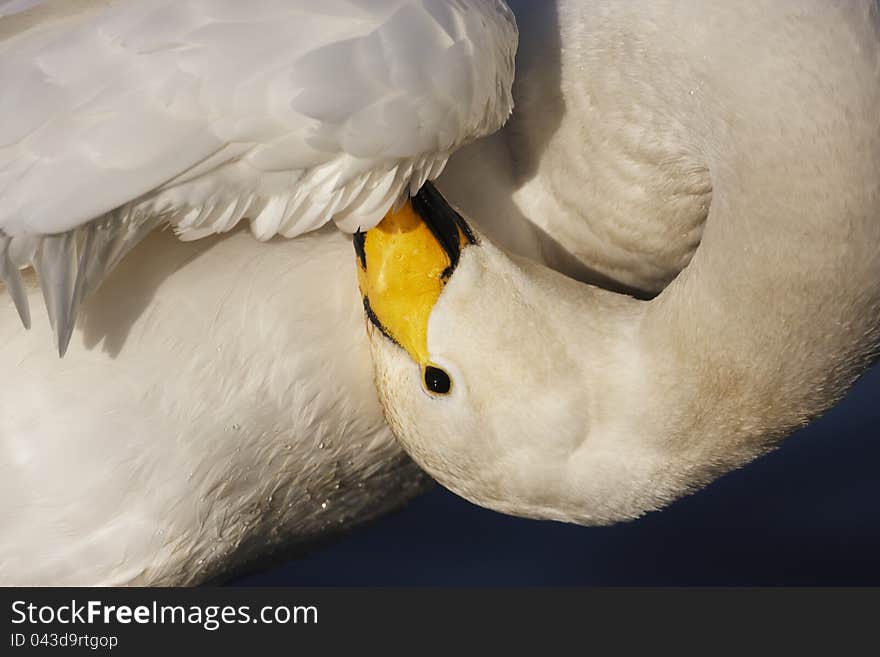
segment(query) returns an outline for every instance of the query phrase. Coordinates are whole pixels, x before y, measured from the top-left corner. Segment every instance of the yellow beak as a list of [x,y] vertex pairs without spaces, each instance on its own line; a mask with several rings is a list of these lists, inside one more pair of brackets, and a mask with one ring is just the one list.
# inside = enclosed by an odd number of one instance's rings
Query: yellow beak
[[476,243],[473,233],[461,217],[429,183],[397,211],[391,210],[375,228],[355,235],[355,247],[358,258],[358,279],[367,318],[390,339],[403,348],[423,369],[431,364],[427,346],[427,329],[429,317],[438,298],[457,265],[462,248]]

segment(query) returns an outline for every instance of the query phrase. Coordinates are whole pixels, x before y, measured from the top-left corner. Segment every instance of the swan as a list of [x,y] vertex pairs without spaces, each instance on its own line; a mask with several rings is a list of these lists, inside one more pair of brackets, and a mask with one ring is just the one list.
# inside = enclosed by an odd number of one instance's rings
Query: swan
[[[327,275],[359,277],[377,389],[387,422],[406,451],[437,480],[477,504],[514,514],[595,525],[630,518],[662,505],[768,450],[792,429],[832,405],[874,357],[878,341],[878,172],[876,4],[827,7],[819,3],[685,6],[661,1],[636,5],[560,2],[511,4],[523,28],[514,91],[516,111],[504,131],[458,151],[437,184],[450,203],[413,173],[413,202],[395,198],[360,228],[347,271],[334,258]],[[288,242],[255,245],[240,233],[181,244],[158,232],[139,242],[102,286],[67,284],[69,303],[55,303],[54,340],[62,352],[78,309],[81,319],[64,362],[97,357],[94,347],[115,323],[109,310],[124,300],[128,267],[180,249],[173,272],[132,311],[135,323],[104,343],[112,366],[134,374],[158,359],[172,334],[156,330],[182,306],[198,311],[202,292],[224,297],[230,284],[210,284],[188,268],[211,272],[242,249],[242,266],[289,251],[305,259],[323,244],[349,247],[344,237],[323,229]],[[198,581],[261,550],[268,534],[287,519],[282,511],[265,523],[261,502],[296,486],[302,461],[288,460],[270,495],[257,494],[256,474],[277,475],[279,443],[258,432],[230,470],[225,450],[208,483],[231,481],[248,491],[253,529],[245,529],[239,512],[227,513],[233,533],[250,542],[247,550],[222,544],[221,556],[205,558],[199,504],[172,529],[173,543],[154,536],[157,516],[175,507],[172,501],[132,520],[171,563],[158,581]],[[211,378],[205,405],[220,409],[231,389],[220,386],[222,375],[271,367],[264,381],[291,373],[260,350],[266,334],[235,314],[235,302],[265,311],[269,327],[279,306],[234,289],[231,308],[214,324],[195,313],[178,321],[188,330],[173,363],[186,363],[191,351],[207,360],[216,335],[235,358],[208,371],[187,370],[174,389],[191,399],[193,387]],[[95,524],[81,546],[49,579],[96,550],[104,560],[89,576],[101,576],[127,561],[133,542],[101,543],[117,527]],[[202,465],[220,426],[244,428],[252,398],[244,390],[227,417],[212,420],[188,457]],[[44,347],[50,328],[36,324],[24,342],[2,351],[10,365]],[[157,582],[156,573],[133,561],[114,581]],[[61,239],[43,237],[46,270],[71,248]],[[421,254],[402,267],[387,255],[417,243]],[[204,226],[192,210],[176,229],[195,238]],[[421,270],[430,287],[427,305],[406,277]],[[67,525],[39,529],[32,536],[76,533],[83,517]],[[375,440],[398,457],[386,428],[378,421]],[[86,379],[73,373],[54,401],[59,402]],[[20,430],[16,456],[24,464],[30,442]],[[152,475],[174,458],[166,453],[143,470]],[[506,12],[500,3],[473,3],[496,16]],[[289,311],[290,326],[318,313]],[[21,283],[31,301],[40,293],[32,280]],[[104,314],[105,322],[89,335],[90,317]],[[274,546],[298,536],[284,527]],[[122,365],[129,353],[142,349],[137,364]],[[364,358],[367,344],[354,337],[354,351]],[[161,366],[154,374],[159,387],[169,378]],[[435,178],[443,164],[432,163],[425,178]],[[160,302],[164,295],[181,300],[173,309]],[[342,443],[364,429],[336,433]],[[403,481],[416,474],[402,459]],[[250,484],[236,477],[252,466]],[[213,502],[217,487],[199,489]],[[209,511],[224,513],[225,497]],[[415,321],[400,310],[418,308]],[[133,442],[148,443],[146,429]],[[167,411],[159,404],[150,421]]]

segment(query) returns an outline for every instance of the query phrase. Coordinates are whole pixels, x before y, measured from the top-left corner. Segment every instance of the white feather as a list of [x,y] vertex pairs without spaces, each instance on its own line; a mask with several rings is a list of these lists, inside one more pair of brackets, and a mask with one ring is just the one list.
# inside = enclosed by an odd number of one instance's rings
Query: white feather
[[[405,191],[421,185],[430,173],[430,162],[444,160],[459,146],[501,127],[512,109],[513,56],[518,34],[510,12],[501,0],[379,0],[366,4],[352,0],[255,0],[244,6],[231,0],[40,1],[0,4],[0,232],[3,254],[28,238],[66,233],[66,260],[76,262],[80,230],[92,221],[138,216],[138,226],[152,226],[151,217],[161,216],[183,240],[191,240],[230,230],[241,218],[250,218],[252,232],[259,240],[298,236],[335,218],[342,229],[371,228]],[[75,290],[84,291],[78,270],[43,258],[41,283],[54,317],[58,352],[64,355],[76,316]],[[363,187],[375,173],[383,177],[390,169],[408,172],[393,179],[394,190],[368,199],[379,204],[360,209]],[[24,297],[15,293],[23,324],[31,322]],[[0,274],[15,292],[20,288],[5,264]],[[119,229],[132,240],[147,233],[126,226]]]
[[[12,307],[0,303],[0,372],[15,372],[15,383],[4,387],[0,404],[0,584],[191,584],[209,579],[272,551],[351,527],[403,503],[427,485],[424,476],[405,457],[385,425],[373,386],[350,239],[330,228],[294,240],[259,243],[240,230],[221,238],[182,243],[169,232],[156,231],[130,254],[85,305],[69,352],[63,361],[47,347],[51,333],[47,321],[35,322],[32,331],[21,330]],[[32,303],[41,296],[30,273],[24,278]]]
[[[337,215],[357,210],[345,202],[324,213],[312,209],[333,192],[361,184],[367,174],[396,166],[413,167],[412,178],[421,180],[428,174],[415,164],[444,158],[459,146],[501,126],[511,110],[512,54],[516,44],[515,27],[502,3],[489,0],[377,0],[368,4],[344,0],[256,0],[245,7],[229,0],[175,0],[59,3],[47,1],[4,4],[0,32],[0,180],[5,191],[0,198],[0,229],[8,235],[66,232],[125,204],[176,210],[168,215],[181,234],[230,229],[209,212],[195,216],[190,210],[255,194],[267,200],[285,198],[296,190],[305,195],[300,205],[319,215],[301,223],[302,230],[310,230]],[[279,231],[276,215],[265,215],[255,230],[264,240]],[[286,217],[286,234],[295,235],[296,218]],[[273,213],[282,200],[268,204]]]

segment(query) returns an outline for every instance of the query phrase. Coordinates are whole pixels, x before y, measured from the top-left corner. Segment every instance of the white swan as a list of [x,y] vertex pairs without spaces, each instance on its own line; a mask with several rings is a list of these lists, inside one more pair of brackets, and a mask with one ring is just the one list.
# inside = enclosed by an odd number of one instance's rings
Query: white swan
[[[185,238],[229,230],[246,214],[258,238],[305,233],[331,218],[350,229],[374,225],[403,194],[439,173],[449,153],[460,144],[498,128],[509,113],[516,29],[508,10],[495,0],[379,0],[365,4],[338,0],[183,1],[0,1],[0,273],[10,293],[0,315],[0,372],[9,373],[0,401],[0,582],[24,584],[181,584],[202,582],[274,550],[333,534],[400,504],[425,487],[427,479],[396,444],[383,420],[373,384],[349,235],[327,229],[263,245],[242,232],[185,243],[150,228],[166,219]],[[52,322],[30,317],[41,287]]]
[[[458,264],[421,330],[428,359],[451,375],[451,394],[439,399],[424,392],[421,365],[375,330],[371,334],[380,389],[392,425],[411,454],[440,480],[476,502],[509,512],[593,523],[628,517],[657,506],[766,450],[789,430],[834,402],[863,367],[877,346],[878,271],[877,122],[868,110],[877,100],[877,20],[871,3],[832,9],[820,4],[739,8],[711,2],[688,8],[664,2],[630,5],[565,2],[515,4],[516,12],[527,11],[516,93],[518,113],[503,136],[463,151],[440,185],[471,219],[481,243],[462,247]],[[138,525],[153,542],[143,551],[152,571],[127,562],[132,543],[100,541],[117,526],[93,533],[68,563],[79,566],[90,549],[103,554],[102,564],[84,576],[109,581],[197,581],[259,550],[273,523],[265,521],[257,485],[244,484],[256,530],[241,525],[241,514],[231,515],[233,532],[254,543],[206,563],[197,502],[173,529],[187,540],[155,538],[155,512]],[[174,311],[158,301],[178,285],[190,304],[205,290],[222,296],[222,288],[189,277],[187,268],[203,263],[207,273],[242,249],[244,263],[251,245],[238,234],[188,261],[158,289],[113,365],[145,344],[134,372],[166,347],[157,329]],[[234,303],[217,325],[237,358],[215,370],[219,375],[250,361],[283,378],[289,371],[264,354],[261,327],[234,319]],[[276,440],[260,434],[243,456],[245,466],[265,471],[280,492],[297,485],[299,460],[278,467]],[[676,281],[648,303],[580,284],[502,253],[492,241],[583,279],[651,294]],[[89,316],[111,305],[98,299],[126,272],[119,270],[89,303],[64,364],[98,339],[87,336]],[[317,243],[346,240],[322,234],[267,247],[294,253],[317,251]],[[197,321],[177,353],[210,354]],[[363,472],[394,452],[381,425],[373,435],[386,452],[359,463]],[[5,365],[46,345],[35,337],[5,355]],[[259,309],[300,323],[299,314],[265,302]],[[220,458],[212,482],[240,473]],[[190,395],[198,373],[186,372],[175,389]],[[246,392],[233,398],[233,415],[249,415]],[[215,434],[210,424],[191,461],[205,464],[203,446]],[[231,300],[257,305],[263,298],[238,289]],[[228,392],[216,378],[221,392],[205,402],[220,409]],[[153,253],[169,253],[170,243],[154,235]],[[367,232],[363,259],[379,257]],[[396,317],[376,316],[393,332]],[[270,374],[263,378],[269,390],[280,383]],[[58,578],[64,563],[53,572],[29,575]],[[816,305],[827,305],[831,318],[816,313]],[[206,486],[206,499],[213,502],[217,487]],[[213,262],[203,259],[230,244]],[[277,543],[302,536],[293,530]],[[348,441],[358,430],[336,434]],[[803,111],[805,98],[817,112]]]

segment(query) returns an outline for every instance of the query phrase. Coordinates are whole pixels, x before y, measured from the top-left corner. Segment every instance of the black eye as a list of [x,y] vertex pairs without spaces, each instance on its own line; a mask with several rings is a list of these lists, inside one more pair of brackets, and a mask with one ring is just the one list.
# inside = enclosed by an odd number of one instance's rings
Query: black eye
[[426,388],[430,391],[439,394],[448,394],[451,389],[451,381],[449,375],[442,369],[432,366],[426,366],[424,373],[424,380]]

